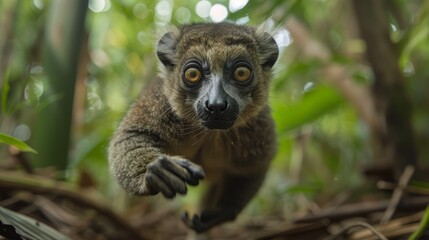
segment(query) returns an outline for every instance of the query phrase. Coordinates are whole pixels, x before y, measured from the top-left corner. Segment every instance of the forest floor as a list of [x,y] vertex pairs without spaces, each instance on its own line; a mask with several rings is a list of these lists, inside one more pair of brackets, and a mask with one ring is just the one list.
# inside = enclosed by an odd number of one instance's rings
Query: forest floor
[[[121,215],[111,210],[106,204],[86,197],[80,190],[72,188],[65,183],[52,180],[31,174],[25,174],[14,171],[0,171],[0,238],[13,239],[56,239],[61,238],[49,228],[44,228],[44,223],[71,239],[187,239],[189,232],[181,221],[178,212],[171,208],[160,209],[136,219],[135,214]],[[271,216],[265,216],[249,219],[244,219],[218,227],[209,232],[210,239],[292,239],[296,240],[305,239],[322,239],[326,240],[337,239],[429,239],[428,225],[429,221],[429,210],[425,210],[429,204],[429,193],[424,191],[407,186],[412,174],[405,172],[397,184],[385,182],[380,182],[379,187],[385,189],[391,189],[391,198],[367,200],[353,203],[345,203],[289,219]],[[22,215],[28,216],[35,220],[29,222]]]

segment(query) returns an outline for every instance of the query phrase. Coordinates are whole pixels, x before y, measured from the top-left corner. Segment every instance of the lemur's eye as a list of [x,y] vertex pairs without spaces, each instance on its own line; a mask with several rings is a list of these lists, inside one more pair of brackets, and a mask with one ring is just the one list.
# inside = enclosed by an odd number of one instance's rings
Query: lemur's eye
[[190,83],[193,84],[197,83],[201,80],[202,74],[200,70],[196,68],[192,67],[190,68],[189,68],[185,71],[184,76],[185,80]]
[[250,79],[251,75],[251,70],[249,68],[242,66],[236,68],[233,73],[233,79],[236,81],[240,82],[244,82]]

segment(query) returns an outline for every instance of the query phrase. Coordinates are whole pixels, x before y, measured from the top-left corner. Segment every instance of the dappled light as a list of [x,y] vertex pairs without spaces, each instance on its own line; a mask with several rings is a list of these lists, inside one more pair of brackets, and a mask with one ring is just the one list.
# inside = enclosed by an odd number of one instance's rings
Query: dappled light
[[104,12],[108,11],[111,7],[111,3],[110,0],[90,0],[89,3],[89,9],[94,12],[97,13]]
[[249,0],[230,0],[229,3],[228,7],[230,12],[234,13],[235,12],[236,12],[245,7]]
[[220,4],[214,4],[211,8],[209,13],[210,17],[213,22],[220,22],[224,20],[228,17],[228,11],[226,7],[224,5]]
[[210,15],[210,11],[212,7],[212,5],[210,1],[204,0],[200,0],[195,6],[195,11],[198,16],[202,18],[208,18]]
[[[183,130],[169,129],[171,135],[196,135],[181,152],[187,154],[197,145],[206,144],[224,133],[224,147],[239,152],[235,132],[225,125],[228,130],[199,129],[175,114],[167,115],[180,104],[156,110],[157,104],[135,103],[142,95],[142,89],[168,80],[172,84],[163,86],[155,99],[160,101],[167,95],[182,94],[184,105],[197,106],[192,97],[199,94],[197,84],[204,86],[213,79],[211,73],[219,70],[220,79],[232,85],[222,89],[228,94],[239,86],[243,87],[237,105],[252,100],[255,106],[262,101],[256,96],[267,89],[269,110],[274,120],[277,149],[260,190],[235,220],[214,228],[207,234],[213,239],[422,239],[428,235],[429,210],[424,210],[429,203],[429,150],[427,146],[429,131],[429,43],[429,1],[321,0],[317,1],[211,0],[182,1],[178,0],[34,0],[28,1],[8,0],[0,3],[0,237],[6,235],[4,227],[24,228],[35,219],[47,225],[30,229],[40,234],[56,232],[72,239],[189,239],[194,233],[186,227],[196,223],[185,218],[182,212],[196,213],[200,211],[199,200],[207,188],[209,179],[202,179],[199,186],[192,186],[171,201],[164,199],[162,195],[138,197],[128,195],[114,180],[108,158],[109,146],[123,143],[127,138],[110,143],[131,106],[147,106],[136,111],[144,116],[150,110],[161,114],[152,121],[160,125],[164,117],[182,124]],[[177,25],[226,22],[254,26],[257,31],[250,42],[243,43],[232,33],[225,48],[210,50],[206,35],[196,35],[180,53],[176,53]],[[170,147],[161,137],[145,128],[128,129],[129,138],[145,134],[150,137],[141,143],[158,142],[157,150]],[[238,54],[230,50],[238,46],[245,52],[234,59],[211,68],[209,62]],[[207,57],[188,62],[182,52],[197,52]],[[277,45],[279,52],[270,75],[268,55],[276,52]],[[266,145],[266,134],[260,134],[247,141]],[[250,62],[242,61],[251,53],[259,56]],[[139,151],[137,147],[122,155],[127,156]],[[258,127],[246,125],[251,132],[258,132]],[[262,77],[269,82],[251,82]],[[174,77],[166,78],[171,71],[176,71]],[[215,105],[215,111],[227,111]],[[188,71],[178,68],[185,63]],[[250,92],[244,86],[256,87]],[[166,35],[162,47],[159,40]],[[213,154],[202,151],[194,154]]]

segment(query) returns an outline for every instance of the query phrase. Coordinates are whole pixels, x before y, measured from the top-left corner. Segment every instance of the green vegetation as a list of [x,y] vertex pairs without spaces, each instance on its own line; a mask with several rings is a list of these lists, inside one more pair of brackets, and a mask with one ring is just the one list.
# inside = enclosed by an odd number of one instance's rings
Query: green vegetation
[[[429,5],[427,1],[412,1],[398,0],[386,1],[385,11],[387,36],[392,45],[394,59],[380,61],[392,62],[403,81],[395,88],[390,89],[389,85],[377,84],[390,81],[375,71],[376,62],[366,60],[366,50],[371,40],[359,37],[363,23],[355,18],[356,1],[324,0],[311,1],[253,0],[243,6],[228,6],[232,1],[165,0],[151,1],[123,0],[91,0],[87,9],[85,1],[13,0],[0,2],[0,91],[1,95],[0,132],[28,142],[39,154],[28,154],[32,166],[37,168],[54,167],[59,171],[58,176],[72,182],[82,182],[82,176],[89,177],[92,185],[104,196],[116,195],[118,189],[111,183],[107,165],[106,151],[110,136],[123,115],[145,84],[157,74],[157,61],[154,49],[158,37],[168,29],[168,25],[210,20],[208,9],[217,6],[220,16],[227,10],[227,19],[256,25],[266,21],[276,27],[279,41],[283,44],[282,55],[275,67],[275,78],[272,84],[271,105],[278,129],[279,149],[263,191],[247,210],[247,214],[266,213],[288,214],[308,207],[302,199],[328,202],[341,192],[349,195],[358,194],[364,185],[363,168],[374,166],[394,169],[396,175],[405,164],[417,162],[423,169],[429,165],[429,150],[427,146],[429,130],[429,67],[429,47],[428,40]],[[13,145],[25,152],[33,150],[8,136],[1,134],[0,142]],[[415,159],[406,159],[393,150],[399,149],[404,140]],[[403,121],[411,125],[410,131],[390,122],[402,113],[404,117]],[[1,145],[0,162],[8,157],[5,145]],[[387,67],[379,71],[396,73]],[[391,96],[400,105],[391,105]],[[393,93],[385,98],[379,92]],[[23,126],[30,131],[19,131]]]
[[5,144],[10,145],[19,149],[20,151],[27,152],[37,153],[34,149],[28,146],[27,144],[16,138],[0,133],[0,143],[4,143]]

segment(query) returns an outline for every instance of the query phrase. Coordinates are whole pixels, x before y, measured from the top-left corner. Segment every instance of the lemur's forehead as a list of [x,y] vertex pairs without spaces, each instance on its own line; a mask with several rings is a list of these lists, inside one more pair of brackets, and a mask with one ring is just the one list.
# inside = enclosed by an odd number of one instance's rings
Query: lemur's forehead
[[249,49],[242,45],[235,45],[229,46],[215,45],[208,47],[201,45],[192,46],[187,50],[183,60],[192,59],[196,59],[200,60],[204,63],[209,65],[209,67],[213,70],[223,71],[223,68],[233,64],[235,61],[239,60],[243,61],[244,60],[253,64],[254,64],[254,60],[252,57],[253,55]]
[[226,23],[214,24],[207,24],[201,23],[199,24],[194,24],[182,26],[180,30],[182,37],[202,36],[206,36],[208,38],[216,40],[220,38],[234,36],[234,37],[247,38],[253,39],[255,30],[251,27],[242,25],[238,25]]
[[193,31],[189,31],[191,32],[186,32],[180,40],[180,43],[184,45],[208,45],[208,46],[212,45],[221,44],[226,46],[237,45],[256,45],[256,40],[247,34],[233,33],[222,32],[210,31],[202,32],[204,33]]
[[192,46],[200,45],[207,48],[212,48],[218,46],[225,46],[225,47],[238,45],[242,45],[248,48],[255,48],[257,44],[255,38],[254,29],[246,26],[239,26],[225,23],[226,24],[196,24],[184,26],[181,30],[181,34],[178,43],[186,49]]
[[181,50],[178,56],[183,56],[186,58],[197,58],[208,62],[212,68],[218,68],[220,69],[226,64],[240,58],[252,61],[252,57],[257,55],[257,43],[254,36],[254,30],[246,26],[241,26],[226,24],[214,25],[198,24],[191,27],[186,27],[181,30],[181,35],[179,39],[177,49]]

